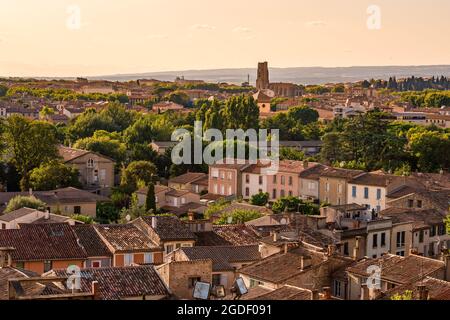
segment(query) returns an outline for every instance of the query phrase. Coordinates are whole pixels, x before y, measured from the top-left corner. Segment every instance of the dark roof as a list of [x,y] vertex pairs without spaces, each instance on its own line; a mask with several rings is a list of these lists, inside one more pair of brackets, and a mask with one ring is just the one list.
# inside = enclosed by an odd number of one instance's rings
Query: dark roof
[[324,254],[319,252],[310,251],[303,248],[297,248],[284,253],[284,252],[273,255],[252,264],[239,269],[239,272],[259,280],[275,283],[280,283],[303,272],[301,268],[301,262],[303,258],[307,259],[310,258],[312,265],[316,265],[324,261]]
[[413,224],[413,229],[416,230],[429,227],[435,225],[442,224],[446,216],[445,214],[441,213],[441,211],[434,209],[419,210],[400,208],[388,208],[380,212],[380,216],[393,218],[392,219],[393,224],[397,223],[412,222]]
[[105,241],[112,247],[114,251],[122,252],[133,251],[153,251],[159,247],[142,231],[132,224],[123,224],[121,225],[96,225],[95,227],[98,232]]
[[72,227],[80,241],[80,244],[83,246],[87,253],[88,257],[103,257],[108,256],[106,257],[112,256],[112,254],[106,245],[100,237],[95,229],[93,225],[77,225]]
[[232,245],[237,246],[254,245],[258,244],[259,237],[252,228],[244,225],[226,225],[222,226],[213,226],[213,231],[201,232],[196,233],[198,239],[196,243],[197,246],[221,246]]
[[178,218],[174,216],[147,216],[141,218],[148,226],[152,228],[162,241],[177,240],[196,240],[195,234]]
[[[167,297],[170,295],[164,283],[156,271],[153,266],[133,266],[129,267],[90,268],[81,270],[81,292],[91,292],[91,283],[98,280],[99,286],[99,292],[101,300],[119,300],[119,299],[145,296],[158,296]],[[59,277],[70,276],[65,270],[54,270],[52,273]]]
[[38,210],[34,209],[26,208],[20,208],[20,209],[1,215],[0,214],[0,219],[1,221],[10,222],[14,220],[32,213]]
[[371,265],[381,266],[381,279],[387,281],[402,284],[410,283],[421,279],[421,278],[434,273],[439,270],[445,267],[444,262],[442,261],[410,254],[407,258],[391,254],[387,254],[377,259],[364,259],[354,265],[347,268],[347,272],[356,274],[362,277],[367,277],[371,275],[367,271]]
[[111,162],[115,162],[113,159],[107,156],[91,151],[72,148],[61,145],[58,148],[59,155],[63,158],[64,162],[68,162],[74,160],[87,154],[94,154],[98,156],[113,161]]
[[211,259],[213,262],[213,271],[220,271],[235,270],[231,264],[231,263],[250,262],[256,261],[261,259],[261,256],[259,252],[259,248],[256,244],[251,246],[226,246],[204,247],[197,246],[193,247],[183,247],[179,249],[187,256],[189,260],[196,260]]
[[407,291],[412,291],[412,296],[413,300],[420,300],[419,290],[419,286],[424,286],[428,291],[429,295],[429,299],[434,300],[450,300],[450,282],[442,280],[437,279],[432,277],[425,277],[425,278],[415,282],[402,285],[390,290],[383,294],[382,299],[389,299],[396,294],[403,294]]
[[326,169],[321,172],[321,176],[326,177],[336,178],[345,179],[350,179],[355,178],[355,177],[364,173],[364,171],[360,170],[355,170],[338,168],[328,167]]
[[65,223],[59,224],[20,224],[20,229],[0,230],[0,247],[14,247],[15,249],[12,253],[12,257],[14,261],[30,261],[53,260],[84,260],[88,257],[85,249],[78,244],[77,238],[74,232],[69,225]]
[[300,175],[301,178],[306,179],[315,180],[319,180],[320,176],[327,168],[327,166],[320,164],[318,164],[301,172]]
[[[72,203],[89,203],[103,201],[109,201],[109,199],[103,196],[98,195],[84,190],[78,189],[71,187],[66,188],[58,189],[50,191],[32,191],[32,195],[38,199],[49,205],[57,204]],[[13,198],[17,196],[30,196],[30,192],[0,192],[0,204],[6,204]]]
[[269,300],[273,301],[288,300],[312,300],[312,292],[309,290],[288,285],[285,285],[281,287],[268,293],[263,294],[257,297],[251,300]]
[[208,175],[204,173],[190,172],[189,172],[182,175],[169,179],[169,183],[173,183],[182,184],[192,183],[203,178],[208,177]]
[[386,187],[393,182],[393,181],[402,179],[402,177],[380,173],[366,173],[355,178],[348,182],[352,184],[365,185],[373,186]]
[[[14,278],[16,279],[32,277],[36,277],[39,275],[34,273],[16,268],[8,267],[0,268],[0,300],[8,300],[9,297],[8,292],[8,280]],[[22,285],[22,289],[28,294],[40,294],[46,287],[42,285],[37,283],[28,283]]]

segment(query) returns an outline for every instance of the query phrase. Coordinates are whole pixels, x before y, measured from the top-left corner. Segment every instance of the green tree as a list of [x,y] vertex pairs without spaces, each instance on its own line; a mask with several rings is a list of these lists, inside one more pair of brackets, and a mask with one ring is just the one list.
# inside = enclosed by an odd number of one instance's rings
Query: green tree
[[28,190],[29,186],[29,175],[31,170],[38,167],[42,164],[58,158],[57,140],[55,127],[49,123],[40,121],[32,121],[21,116],[12,116],[7,119],[5,125],[5,130],[3,136],[7,147],[6,152],[11,159],[11,163],[16,167],[21,176],[21,180],[20,185],[22,190]]
[[44,210],[46,204],[33,196],[16,196],[9,201],[4,211],[4,213],[8,213],[25,207],[33,209]]
[[101,202],[97,203],[96,214],[96,219],[98,222],[106,224],[111,223],[116,223],[119,221],[120,217],[120,210],[115,206],[113,202]]
[[8,91],[8,87],[4,86],[5,85],[0,85],[0,97],[2,97],[6,96],[6,95]]
[[79,181],[79,173],[77,169],[70,166],[68,166],[63,163],[56,160],[52,160],[52,161],[42,164],[38,167],[30,171],[30,179],[29,183],[31,187],[35,190],[45,191],[52,190],[59,188],[74,187],[78,188],[82,186]]
[[320,156],[323,162],[330,164],[340,159],[342,147],[341,142],[340,134],[336,132],[332,132],[325,134],[322,138],[323,144],[321,150]]
[[287,116],[292,122],[296,122],[305,125],[310,123],[315,122],[319,119],[319,114],[317,111],[306,106],[299,106],[297,107],[291,108],[288,112]]
[[250,201],[252,205],[263,206],[264,206],[268,203],[269,197],[269,193],[265,193],[261,192],[252,196]]
[[260,212],[252,210],[244,210],[238,209],[228,213],[222,214],[220,218],[220,219],[215,223],[220,225],[233,224],[243,224],[243,223],[257,219],[263,216]]
[[148,185],[148,189],[146,197],[146,209],[148,212],[151,211],[154,213],[156,212],[156,206],[155,191],[155,187],[153,183],[151,183]]
[[76,215],[72,215],[71,218],[77,221],[82,222],[87,225],[95,223],[93,217],[83,215],[79,214]]
[[105,131],[96,131],[92,137],[84,138],[79,140],[74,144],[74,148],[92,151],[111,158],[115,160],[119,164],[125,161],[126,157],[127,149],[125,144],[120,141],[118,137],[116,137]]
[[154,164],[150,162],[146,161],[133,161],[126,167],[122,168],[121,182],[121,186],[126,192],[130,194],[136,191],[140,187],[147,185],[153,181],[153,176],[156,174],[157,170]]
[[411,134],[409,138],[409,147],[414,157],[416,157],[418,162],[418,168],[424,172],[435,172],[444,169],[450,168],[450,141],[448,133],[442,134],[435,131],[424,131]]

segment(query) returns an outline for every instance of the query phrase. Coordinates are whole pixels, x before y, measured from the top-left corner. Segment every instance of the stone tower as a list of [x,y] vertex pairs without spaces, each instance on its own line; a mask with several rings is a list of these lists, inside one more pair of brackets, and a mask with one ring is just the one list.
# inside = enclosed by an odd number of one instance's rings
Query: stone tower
[[258,63],[257,78],[256,83],[256,87],[258,90],[267,89],[269,88],[269,76],[268,63],[266,62],[261,62],[263,63]]

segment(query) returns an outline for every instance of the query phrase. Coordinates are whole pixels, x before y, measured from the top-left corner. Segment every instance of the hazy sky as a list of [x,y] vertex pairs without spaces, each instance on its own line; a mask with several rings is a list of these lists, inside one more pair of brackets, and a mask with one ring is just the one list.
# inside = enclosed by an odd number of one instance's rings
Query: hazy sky
[[[208,0],[0,0],[0,76],[80,76],[177,70],[243,67],[256,67],[257,62],[267,60],[272,67],[448,64],[450,64],[450,0],[444,0]],[[376,19],[377,13],[367,11],[370,5],[377,5],[381,11],[381,29],[368,29],[368,18]],[[377,27],[378,20],[370,19],[369,25]]]

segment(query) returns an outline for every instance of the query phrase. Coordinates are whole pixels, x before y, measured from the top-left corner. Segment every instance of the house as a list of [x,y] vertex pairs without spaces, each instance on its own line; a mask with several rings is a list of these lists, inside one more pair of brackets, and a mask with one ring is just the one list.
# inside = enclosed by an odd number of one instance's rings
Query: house
[[74,225],[78,223],[82,223],[65,216],[52,214],[48,212],[44,212],[39,210],[27,208],[24,207],[6,214],[0,215],[0,229],[19,229],[19,224],[40,223],[63,223],[65,222],[71,225]]
[[402,295],[409,291],[411,292],[412,300],[450,300],[450,282],[442,280],[427,276],[428,277],[419,280],[412,283],[401,285],[390,290],[381,295],[378,299],[386,300],[390,300],[396,295]]
[[272,290],[278,289],[287,284],[306,289],[322,290],[325,287],[329,287],[331,280],[330,275],[338,269],[351,263],[350,259],[341,257],[336,255],[329,256],[325,253],[301,247],[289,250],[285,250],[277,254],[272,255],[250,265],[244,267],[238,270],[239,275],[243,278],[245,284],[249,289],[259,286]]
[[386,205],[389,209],[390,207],[421,210],[426,209],[438,209],[444,213],[448,211],[450,200],[450,190],[430,190],[422,188],[413,187],[406,185],[391,192],[386,195]]
[[114,168],[115,164],[114,160],[110,158],[91,151],[77,149],[66,147],[61,145],[58,149],[60,155],[63,159],[64,163],[78,169],[79,173],[79,179],[84,189],[93,190],[97,191],[103,194],[108,195],[111,189],[114,185],[115,178],[114,173]]
[[320,175],[319,184],[319,198],[321,202],[327,203],[331,205],[341,205],[346,204],[348,197],[347,193],[348,187],[348,182],[361,175],[365,173],[360,170],[355,170],[336,168],[327,167]]
[[174,216],[160,216],[151,216],[141,217],[131,222],[132,225],[135,226],[149,237],[153,243],[164,249],[164,258],[175,250],[184,247],[193,247],[197,238],[194,233],[178,218]]
[[[197,237],[196,246],[237,246],[258,245],[260,236],[254,231],[252,227],[244,225],[213,225],[209,221],[209,228],[205,228],[201,231],[194,232]],[[191,225],[188,221],[188,225]]]
[[152,141],[149,146],[150,148],[156,152],[161,155],[163,155],[169,150],[178,144],[178,142],[174,141]]
[[260,115],[261,114],[265,114],[270,113],[272,112],[271,108],[271,104],[272,98],[267,95],[262,91],[261,90],[259,91],[253,95],[253,98],[256,102],[258,106]]
[[52,269],[64,269],[71,265],[82,267],[87,258],[87,254],[85,250],[79,243],[76,235],[69,224],[65,223],[59,224],[21,224],[19,229],[0,230],[0,247],[9,247],[14,249],[11,253],[12,263],[11,265],[16,268],[32,271],[39,275]]
[[[94,282],[97,289],[95,295],[95,300],[158,300],[167,299],[172,295],[159,275],[154,266],[147,265],[144,266],[110,267],[104,268],[93,268],[81,269],[80,272],[83,276],[80,278],[81,292],[91,292]],[[45,277],[66,277],[72,275],[65,270],[53,270],[43,276]]]
[[189,191],[195,193],[199,194],[204,191],[208,191],[208,175],[204,173],[189,172],[182,175],[169,179],[168,183],[168,187],[173,189]]
[[180,111],[184,110],[184,106],[181,105],[173,102],[168,101],[165,101],[154,104],[152,107],[152,110],[159,113],[163,113],[169,111]]
[[193,299],[193,293],[196,282],[200,281],[201,282],[212,283],[212,269],[213,263],[211,259],[202,259],[204,260],[182,261],[170,261],[155,267],[157,271],[167,287],[169,288],[175,299]]
[[386,195],[393,190],[398,187],[398,184],[405,180],[401,177],[375,172],[373,173],[366,173],[358,176],[349,181],[347,187],[347,203],[354,203],[364,205],[369,210],[373,210],[377,213],[385,209],[386,207]]
[[320,175],[328,168],[321,164],[319,164],[302,171],[299,175],[300,179],[300,185],[299,194],[302,199],[316,202],[319,201],[319,185]]
[[[432,259],[415,255],[411,255],[404,257],[390,254],[386,254],[376,259],[364,259],[346,268],[347,280],[347,296],[349,300],[372,300],[384,293],[399,286],[416,282],[421,280],[428,276],[442,280],[448,280],[450,276],[450,272],[449,257],[447,256],[444,261]],[[375,269],[380,270],[379,288],[369,288],[367,285],[367,279],[373,275]]]
[[201,247],[197,246],[193,247],[183,247],[173,253],[172,258],[173,261],[190,261],[210,259],[212,260],[212,285],[223,285],[227,291],[232,287],[236,277],[236,270],[242,267],[250,264],[261,259],[261,256],[257,245],[252,245],[250,246],[229,246]]
[[47,191],[35,191],[31,190],[28,192],[0,192],[0,205],[1,203],[0,211],[4,210],[8,202],[13,198],[17,196],[33,196],[45,203],[46,207],[45,209],[51,213],[60,214],[70,216],[76,214],[80,214],[88,216],[95,217],[97,205],[98,202],[106,202],[111,201],[107,198],[87,191],[78,189],[71,187]]
[[[414,252],[429,257],[438,257],[444,248],[450,248],[450,235],[447,234],[444,222],[446,215],[435,209],[431,209],[419,210],[399,208],[389,208],[379,213],[384,217],[389,217],[394,221],[399,223],[404,222],[410,222],[412,225],[411,233],[408,235],[408,239],[399,241],[402,242],[409,241],[408,244]],[[401,239],[405,239],[405,235],[400,235]]]
[[228,160],[223,163],[224,164],[218,163],[209,166],[209,175],[208,190],[209,194],[224,196],[236,197],[242,195],[243,189],[242,185],[243,173],[242,171],[250,165],[247,163],[240,163],[240,161],[233,159],[232,161]]
[[113,256],[112,259],[112,266],[116,267],[129,266],[136,264],[142,265],[153,264],[157,265],[163,263],[163,248],[159,246],[151,240],[151,238],[133,224],[125,224],[123,225],[96,225],[95,230],[106,245]]
[[113,255],[106,245],[100,237],[96,230],[94,225],[77,225],[72,227],[78,239],[80,244],[85,250],[87,254],[87,259],[84,265],[85,268],[104,268],[112,266],[112,259]]

